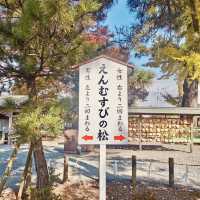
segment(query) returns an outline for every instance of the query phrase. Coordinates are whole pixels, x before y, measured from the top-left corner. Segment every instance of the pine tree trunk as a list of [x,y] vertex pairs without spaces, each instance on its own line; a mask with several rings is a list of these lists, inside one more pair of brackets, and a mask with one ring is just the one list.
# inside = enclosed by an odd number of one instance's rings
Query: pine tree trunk
[[0,179],[0,196],[2,192],[9,176],[10,176],[13,166],[15,160],[20,146],[21,145],[17,144],[14,149],[10,157],[9,161],[5,170],[4,173]]
[[[183,88],[183,92],[182,107],[198,107],[198,81],[196,80],[191,81],[187,79],[184,80]],[[191,131],[190,134],[190,151],[192,154],[193,150],[193,131]],[[194,122],[194,117],[193,119],[193,124]]]
[[38,189],[41,189],[46,187],[49,186],[49,177],[47,165],[43,149],[42,141],[42,137],[34,142],[34,155],[35,167],[37,175],[37,185],[36,185]]
[[198,16],[198,10],[195,5],[195,0],[189,0],[189,3],[191,11],[191,16],[193,28],[196,33],[200,33],[199,21]]
[[183,88],[183,92],[182,107],[198,107],[198,101],[197,103],[198,95],[198,81],[196,80],[190,81],[187,79],[184,80]]
[[29,149],[25,166],[24,171],[21,178],[19,191],[18,194],[18,200],[25,199],[26,191],[31,181],[31,177],[32,165],[32,155],[33,149],[33,145],[31,142]]
[[[43,149],[42,140],[42,138],[38,138],[40,139],[33,139],[34,150],[33,151],[35,167],[37,175],[37,182],[36,186],[38,189],[42,189],[48,186],[49,186],[49,175],[46,161]],[[33,102],[37,101],[37,95],[36,82],[35,78],[30,79],[30,77],[28,81],[27,79],[27,88],[29,92],[29,97]]]

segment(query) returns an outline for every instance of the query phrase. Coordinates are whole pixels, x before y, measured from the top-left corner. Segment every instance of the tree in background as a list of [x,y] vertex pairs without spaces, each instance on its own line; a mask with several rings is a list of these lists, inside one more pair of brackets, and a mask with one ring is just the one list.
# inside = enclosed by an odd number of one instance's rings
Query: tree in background
[[[77,1],[65,0],[29,0],[23,1],[15,0],[9,1],[0,0],[0,72],[1,82],[4,80],[10,83],[15,87],[16,91],[22,91],[29,96],[30,102],[28,106],[27,116],[35,112],[30,108],[34,108],[37,112],[43,100],[47,102],[56,97],[56,93],[52,93],[51,85],[56,85],[65,73],[69,70],[70,66],[80,62],[85,58],[89,56],[90,52],[96,50],[96,46],[90,44],[85,38],[85,34],[96,26],[96,20],[102,17],[101,15],[109,6],[112,1],[104,1],[84,0]],[[42,138],[39,129],[35,126],[33,133],[39,132],[32,137],[35,147],[33,152],[37,174],[37,183],[38,188],[42,188],[48,185],[48,171],[42,145]],[[25,126],[23,128],[30,128]]]
[[129,106],[136,105],[138,100],[140,100],[144,101],[148,95],[149,94],[148,89],[148,87],[150,87],[152,83],[154,78],[155,78],[155,74],[149,70],[145,70],[136,68],[136,69],[129,73],[128,80],[128,91],[129,97],[128,102]]
[[124,28],[120,30],[120,33],[126,36],[127,43],[131,43],[138,57],[145,56],[149,56],[149,62],[146,63],[146,66],[156,67],[160,67],[165,77],[167,77],[175,75],[177,79],[182,99],[181,106],[197,106],[197,90],[198,80],[200,76],[200,4],[199,0],[168,0],[164,1],[154,0],[145,1],[141,0],[136,1],[132,0],[128,0],[128,4],[130,11],[136,15],[136,19],[130,31]]

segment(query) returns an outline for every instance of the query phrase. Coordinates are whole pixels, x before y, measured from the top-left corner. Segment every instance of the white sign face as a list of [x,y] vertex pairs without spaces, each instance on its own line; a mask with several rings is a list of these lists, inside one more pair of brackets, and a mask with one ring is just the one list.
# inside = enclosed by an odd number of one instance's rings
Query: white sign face
[[79,73],[79,144],[127,144],[128,140],[128,111],[127,78],[127,66],[121,64],[110,60],[105,58],[100,58],[96,60],[84,65],[80,66]]

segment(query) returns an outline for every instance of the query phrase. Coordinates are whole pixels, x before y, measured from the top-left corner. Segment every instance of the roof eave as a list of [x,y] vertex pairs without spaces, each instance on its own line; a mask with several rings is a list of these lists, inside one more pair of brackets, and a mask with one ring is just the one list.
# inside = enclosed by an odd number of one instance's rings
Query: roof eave
[[187,115],[200,116],[200,108],[186,107],[131,107],[133,108],[129,108],[129,115],[162,115]]
[[125,62],[115,58],[113,58],[109,56],[103,54],[101,55],[96,57],[92,59],[90,59],[79,64],[71,66],[71,69],[79,69],[80,66],[93,62],[99,59],[104,58],[112,61],[123,65],[133,69],[135,68],[135,65],[128,63]]

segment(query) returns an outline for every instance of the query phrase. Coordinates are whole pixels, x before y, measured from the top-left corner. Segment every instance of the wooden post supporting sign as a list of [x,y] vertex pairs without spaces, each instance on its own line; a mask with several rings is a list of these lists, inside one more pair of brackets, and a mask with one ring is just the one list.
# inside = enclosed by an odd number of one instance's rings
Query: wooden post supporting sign
[[135,190],[136,186],[136,156],[133,155],[132,158],[132,182],[133,190]]
[[172,187],[174,186],[174,158],[169,158],[169,186]]

